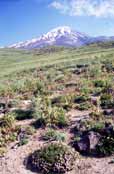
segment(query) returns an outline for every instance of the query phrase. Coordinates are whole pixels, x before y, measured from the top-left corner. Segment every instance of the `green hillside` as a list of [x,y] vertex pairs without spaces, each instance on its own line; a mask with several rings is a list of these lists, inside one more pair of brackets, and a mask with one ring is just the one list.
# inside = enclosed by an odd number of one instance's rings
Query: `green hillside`
[[109,43],[105,44],[107,43],[102,44],[98,43],[100,44],[94,44],[86,47],[78,48],[74,48],[69,49],[65,48],[57,48],[57,47],[37,50],[29,51],[20,50],[6,49],[0,49],[0,79],[1,79],[8,75],[13,73],[18,72],[25,70],[27,70],[38,67],[44,67],[50,65],[65,66],[70,64],[85,63],[90,63],[94,61],[98,61],[110,58],[113,59],[114,51],[113,44]]
[[[84,172],[89,173],[91,168],[91,174],[96,174],[96,168],[97,172],[101,170],[101,166],[105,170],[114,171],[114,167],[109,162],[113,163],[114,147],[114,45],[111,41],[110,43],[102,43],[92,44],[85,47],[77,48],[51,47],[33,50],[0,49],[0,161],[2,170],[6,170],[6,168],[11,166],[11,160],[14,168],[10,169],[14,174],[17,167],[17,162],[28,174],[28,170],[36,169],[42,173],[51,173],[55,172],[65,174],[83,173]],[[74,173],[66,173],[74,169]],[[27,159],[28,164],[23,161]],[[3,159],[7,159],[7,164]]]

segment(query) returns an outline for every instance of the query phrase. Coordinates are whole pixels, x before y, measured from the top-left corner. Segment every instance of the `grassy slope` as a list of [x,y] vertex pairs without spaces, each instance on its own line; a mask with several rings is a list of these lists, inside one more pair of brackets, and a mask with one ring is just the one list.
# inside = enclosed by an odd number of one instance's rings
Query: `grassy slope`
[[105,43],[105,47],[102,43],[102,45],[96,44],[89,46],[77,49],[57,49],[57,50],[53,52],[43,50],[41,51],[36,50],[32,51],[19,50],[7,49],[0,49],[0,81],[4,81],[5,78],[9,75],[14,73],[15,72],[19,72],[23,70],[27,70],[41,66],[55,65],[62,66],[70,65],[76,63],[85,63],[89,62],[90,63],[98,60],[99,61],[103,59],[106,59],[110,57],[112,58],[110,59],[114,59],[114,48],[107,43],[107,46]]

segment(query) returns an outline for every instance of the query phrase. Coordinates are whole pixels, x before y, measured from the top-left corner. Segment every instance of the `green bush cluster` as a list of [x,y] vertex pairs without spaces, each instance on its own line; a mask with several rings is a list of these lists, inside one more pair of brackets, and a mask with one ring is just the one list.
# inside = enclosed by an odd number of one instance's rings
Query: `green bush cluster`
[[39,126],[37,127],[44,126],[59,126],[57,127],[62,128],[68,125],[68,120],[65,114],[65,112],[63,108],[55,107],[48,107],[50,108],[45,108],[45,109],[37,120],[38,121],[36,121]]
[[101,107],[107,109],[109,109],[114,108],[114,99],[112,95],[110,94],[105,93],[103,94],[102,94],[100,99],[101,103]]
[[39,171],[44,174],[57,173],[59,174],[60,173],[62,174],[72,170],[74,168],[75,162],[78,157],[78,155],[73,149],[66,145],[59,143],[52,143],[48,145],[43,147],[35,152],[29,156],[28,161],[31,165],[31,167],[36,169],[39,173]]
[[15,120],[15,116],[12,114],[6,114],[5,116],[0,119],[0,127],[3,128],[3,127],[6,128],[12,128],[14,125]]

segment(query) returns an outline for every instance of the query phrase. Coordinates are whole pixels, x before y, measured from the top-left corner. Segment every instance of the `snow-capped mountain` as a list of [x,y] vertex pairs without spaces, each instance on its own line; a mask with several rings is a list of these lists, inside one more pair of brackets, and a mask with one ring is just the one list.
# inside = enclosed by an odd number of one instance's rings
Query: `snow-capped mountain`
[[73,30],[70,27],[66,26],[62,26],[64,27],[59,27],[52,30],[46,34],[43,35],[37,38],[31,39],[33,40],[28,40],[24,42],[20,42],[9,46],[9,48],[19,48],[28,49],[39,48],[47,46],[55,45],[60,46],[64,46],[77,47],[89,44],[89,43],[103,41],[114,40],[114,37],[107,37],[103,36],[99,37],[92,37],[80,32]]

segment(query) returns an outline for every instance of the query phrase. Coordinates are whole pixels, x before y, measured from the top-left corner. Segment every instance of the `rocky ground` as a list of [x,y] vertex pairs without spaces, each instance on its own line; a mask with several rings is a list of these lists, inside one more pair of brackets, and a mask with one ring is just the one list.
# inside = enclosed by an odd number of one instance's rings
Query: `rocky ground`
[[[8,150],[5,156],[0,159],[0,174],[34,174],[31,171],[26,169],[26,158],[30,153],[39,148],[46,143],[40,139],[41,135],[42,134],[44,130],[40,129],[38,129],[36,133],[31,137],[28,144],[18,147],[16,143],[18,142],[16,142],[9,145]],[[76,168],[74,171],[67,173],[70,174],[114,174],[114,165],[113,163],[109,163],[114,159],[113,155],[112,157],[104,158],[100,158],[84,157],[80,156],[80,158],[78,162],[76,164]],[[78,120],[84,118],[88,116],[88,110],[86,113],[85,111],[83,112],[73,110],[68,113],[73,116],[71,121],[73,127],[73,123]],[[33,120],[29,121],[22,121],[18,122],[18,125],[26,125],[30,124]],[[69,141],[70,136],[72,136],[68,129],[66,132],[67,137],[67,141]]]

